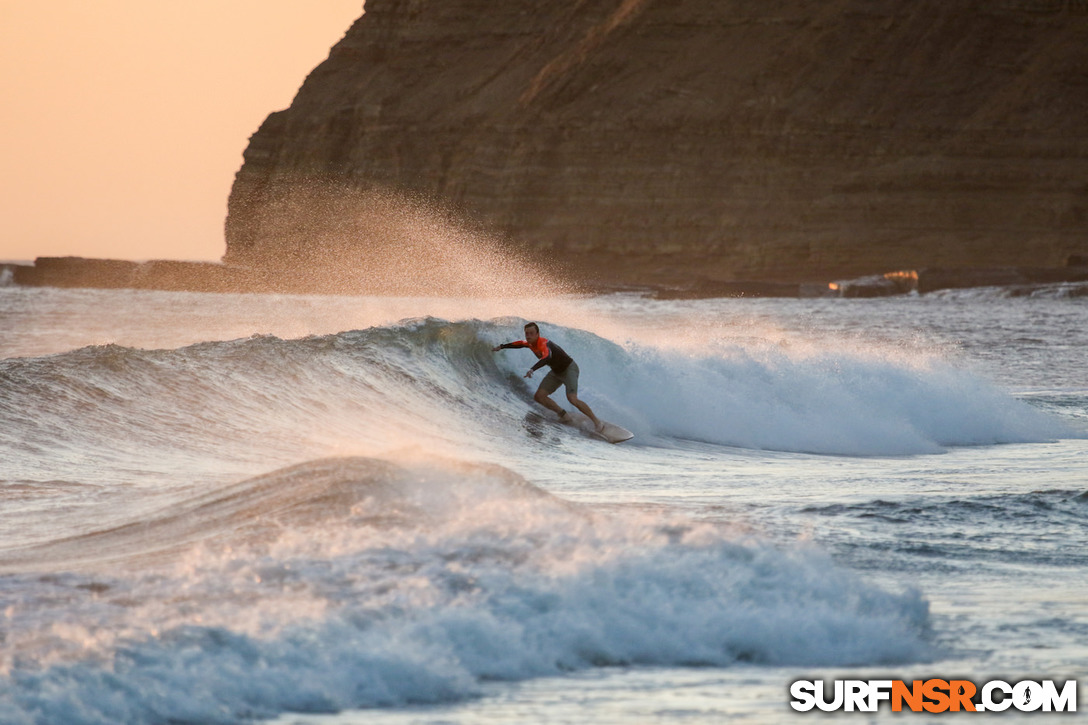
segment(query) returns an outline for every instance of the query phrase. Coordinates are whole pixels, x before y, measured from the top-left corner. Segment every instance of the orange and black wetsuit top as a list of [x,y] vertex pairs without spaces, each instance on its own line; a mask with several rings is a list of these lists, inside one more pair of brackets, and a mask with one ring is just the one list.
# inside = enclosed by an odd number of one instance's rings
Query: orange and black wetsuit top
[[498,347],[505,349],[510,348],[530,348],[539,360],[531,369],[535,371],[546,365],[550,366],[553,371],[560,374],[564,372],[574,360],[557,344],[542,337],[538,337],[534,346],[523,340],[503,344]]

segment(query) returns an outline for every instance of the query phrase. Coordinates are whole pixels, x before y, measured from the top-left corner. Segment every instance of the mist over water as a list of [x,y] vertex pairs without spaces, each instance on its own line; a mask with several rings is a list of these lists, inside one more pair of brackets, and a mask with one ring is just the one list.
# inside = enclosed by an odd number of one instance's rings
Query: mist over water
[[[1071,348],[1085,310],[1070,300],[1019,300],[997,313],[983,304],[911,299],[849,307],[838,301],[654,301],[632,296],[481,299],[302,297],[6,288],[0,291],[0,313],[10,325],[0,366],[0,625],[0,722],[219,722],[425,703],[488,702],[497,684],[564,678],[577,691],[580,673],[656,672],[654,687],[667,688],[691,667],[744,672],[775,694],[784,679],[823,668],[875,668],[977,671],[1015,661],[1025,638],[1044,645],[1031,666],[1058,669],[1086,660],[1084,650],[1064,647],[1078,620],[1060,601],[1074,601],[1085,562],[1047,550],[1080,541],[1088,394]],[[582,370],[580,394],[599,415],[637,433],[631,442],[611,447],[563,426],[524,420],[537,382],[521,378],[534,360],[525,350],[490,351],[496,343],[519,338],[529,318],[574,356]],[[1042,603],[1054,620],[1009,633],[1020,615],[1012,602],[997,597],[958,621],[947,613],[955,586],[1031,587],[1036,573],[1005,568],[1004,561],[1030,561],[1071,582]],[[1007,337],[1028,320],[1040,345],[1011,345]],[[992,655],[974,653],[972,627],[989,627]]]

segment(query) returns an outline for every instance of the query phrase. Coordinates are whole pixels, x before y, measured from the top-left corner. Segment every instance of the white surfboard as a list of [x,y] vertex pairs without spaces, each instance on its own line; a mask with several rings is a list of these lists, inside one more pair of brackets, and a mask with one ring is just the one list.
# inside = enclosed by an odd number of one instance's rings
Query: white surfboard
[[597,431],[589,420],[584,418],[573,419],[569,415],[565,424],[579,429],[588,436],[600,439],[614,444],[622,442],[633,438],[633,433],[622,427],[612,423],[602,420],[603,425],[600,431]]
[[616,444],[633,438],[633,433],[622,427],[606,421],[602,421],[603,425],[600,431],[592,431],[592,435],[596,436],[610,443]]
[[544,425],[559,423],[578,430],[585,435],[615,444],[628,440],[634,437],[633,433],[618,425],[603,421],[604,425],[601,431],[597,432],[587,418],[569,418],[566,422],[557,420],[553,417],[549,419],[534,411],[530,411],[526,415],[524,421],[524,427],[531,436],[539,438],[545,435]]

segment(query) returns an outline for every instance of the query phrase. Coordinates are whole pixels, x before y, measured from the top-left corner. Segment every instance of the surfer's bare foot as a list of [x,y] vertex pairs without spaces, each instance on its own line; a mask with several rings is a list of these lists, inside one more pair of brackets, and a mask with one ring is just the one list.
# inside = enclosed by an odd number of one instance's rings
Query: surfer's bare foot
[[601,433],[603,431],[604,427],[604,422],[599,420],[598,419],[595,423],[595,430],[597,433]]
[[570,422],[571,418],[569,414],[566,410],[559,410],[558,417],[561,422],[566,423]]

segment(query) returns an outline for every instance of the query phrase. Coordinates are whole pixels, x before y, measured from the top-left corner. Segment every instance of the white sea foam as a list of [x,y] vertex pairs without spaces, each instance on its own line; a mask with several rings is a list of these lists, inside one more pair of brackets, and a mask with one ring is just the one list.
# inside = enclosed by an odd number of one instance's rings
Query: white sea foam
[[[546,336],[557,340],[581,363],[582,394],[603,416],[633,428],[635,441],[612,448],[558,427],[530,436],[519,424],[538,381],[520,377],[533,360],[526,350],[491,353],[494,343],[522,336],[520,319],[450,322],[429,318],[301,339],[266,336],[147,351],[112,344],[33,359],[0,361],[0,455],[8,479],[0,490],[0,723],[237,722],[287,712],[461,699],[482,691],[488,679],[518,680],[609,665],[731,667],[737,662],[797,668],[915,663],[933,658],[926,601],[917,592],[876,586],[841,562],[894,572],[973,571],[1001,562],[994,586],[1014,590],[1037,579],[1009,575],[1008,561],[1066,566],[1074,557],[1047,555],[1048,548],[1076,537],[1081,497],[1072,488],[1061,520],[1049,513],[1050,499],[1028,496],[1020,510],[1039,532],[1037,539],[1007,527],[1006,499],[975,514],[973,469],[962,462],[989,459],[991,487],[1017,489],[1036,484],[1064,487],[1082,471],[1081,448],[1065,447],[1066,461],[1030,445],[918,459],[918,471],[891,479],[878,462],[852,459],[814,468],[807,457],[689,446],[679,438],[771,450],[901,456],[956,446],[1082,435],[931,348],[928,340],[900,348],[777,332],[771,323],[670,330],[653,319],[651,334],[598,320],[540,317]],[[1011,653],[1046,652],[1040,671],[1079,661],[1060,645],[1076,638],[1075,626],[1033,627],[1008,640],[1020,612],[977,609],[961,623],[940,619],[939,642],[969,650],[982,627]],[[807,527],[818,514],[790,509],[795,499],[822,506],[821,511],[842,504],[837,488],[863,504],[872,484],[882,498],[869,506],[820,517],[836,560],[786,533]],[[889,501],[911,493],[928,499],[947,465],[972,473],[971,485],[945,487],[946,496],[964,505],[933,509],[906,498],[915,519],[885,525]],[[339,453],[375,456],[408,443],[456,455],[460,462],[318,460]],[[549,496],[511,473],[480,464],[498,460],[573,500],[599,501],[606,496],[624,506],[588,510]],[[1079,358],[1068,357],[1055,386],[1082,415]],[[1063,332],[1043,337],[1077,350],[1081,307],[1061,308]],[[637,508],[646,486],[678,509]],[[787,519],[771,545],[758,531],[759,522]],[[1002,344],[1004,329],[972,340],[976,351]],[[964,526],[981,530],[977,548],[962,544]],[[695,507],[718,523],[698,523],[682,513]],[[1013,381],[1051,380],[1019,368]],[[688,309],[668,307],[669,319],[684,320]],[[949,591],[945,579],[930,579],[935,591]],[[1074,586],[1062,589],[1064,601],[1077,601]],[[1030,650],[1041,631],[1048,647]],[[814,493],[792,489],[812,479]],[[747,525],[736,523],[737,511],[751,515]]]
[[[71,580],[63,607],[11,612],[13,650],[0,686],[0,720],[6,723],[141,723],[171,721],[228,722],[292,711],[320,711],[456,699],[474,695],[483,679],[516,680],[611,665],[728,666],[737,662],[782,665],[859,665],[918,661],[929,656],[927,603],[915,592],[891,593],[878,589],[803,544],[785,550],[744,534],[644,513],[604,518],[547,496],[502,469],[443,462],[397,466],[357,459],[340,464],[316,463],[241,484],[215,502],[203,501],[190,514],[220,528],[219,541],[134,578],[112,576],[96,587]],[[259,519],[281,533],[270,543],[265,532],[238,533],[239,524]],[[149,523],[151,537],[184,529],[173,516]],[[133,540],[130,553],[137,556],[143,545]],[[302,491],[281,492],[288,482]]]
[[855,347],[831,352],[781,344],[703,346],[699,351],[633,345],[621,347],[579,330],[559,329],[552,336],[576,351],[581,369],[583,394],[606,418],[617,420],[637,434],[677,437],[746,448],[846,455],[904,455],[941,452],[945,447],[1040,441],[1074,434],[1070,427],[1013,396],[977,374],[934,356],[924,357],[876,347]]
[[[451,453],[467,448],[489,449],[505,458],[516,454],[524,439],[510,427],[528,405],[538,380],[525,381],[521,375],[536,360],[524,349],[491,353],[492,344],[521,336],[521,320],[450,322],[428,318],[393,325],[300,340],[283,340],[269,336],[202,344],[171,351],[144,351],[114,346],[88,348],[47,358],[2,361],[0,406],[13,424],[0,432],[0,445],[34,445],[53,454],[24,459],[25,476],[42,476],[33,466],[49,465],[51,476],[73,480],[110,469],[114,458],[143,457],[150,469],[196,471],[245,471],[261,460],[277,465],[336,453],[375,454],[414,442]],[[545,325],[548,334],[575,357],[582,371],[580,394],[604,417],[634,431],[638,442],[665,444],[675,437],[744,448],[846,455],[906,455],[938,452],[952,446],[1044,441],[1078,434],[1058,419],[1016,398],[976,373],[934,356],[861,345],[832,351],[778,341],[729,342],[695,348],[616,343],[584,330]]]

